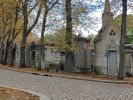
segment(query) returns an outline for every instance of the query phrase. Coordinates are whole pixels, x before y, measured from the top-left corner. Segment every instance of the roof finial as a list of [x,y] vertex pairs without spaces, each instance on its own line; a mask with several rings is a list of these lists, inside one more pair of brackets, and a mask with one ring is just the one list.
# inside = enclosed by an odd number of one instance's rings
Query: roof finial
[[104,12],[111,12],[111,8],[109,0],[105,0],[105,3]]

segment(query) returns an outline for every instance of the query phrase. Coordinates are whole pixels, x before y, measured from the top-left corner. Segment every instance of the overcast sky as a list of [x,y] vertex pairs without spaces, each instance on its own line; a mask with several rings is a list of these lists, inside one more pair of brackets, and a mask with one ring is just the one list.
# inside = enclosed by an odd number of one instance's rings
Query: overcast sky
[[[102,21],[102,13],[103,13],[103,8],[104,8],[104,6],[102,6],[103,7],[97,10],[98,10],[91,13],[91,16],[93,16],[95,18],[95,17],[99,19],[97,19],[97,23],[96,24],[95,27],[92,28],[87,27],[87,30],[85,30],[84,28],[81,28],[82,26],[78,28],[80,29],[80,31],[84,37],[85,36],[85,37],[88,36],[89,34],[93,34],[96,35],[98,33],[98,30],[100,30],[101,26],[103,26],[101,25],[101,21]],[[128,10],[128,14],[133,14],[133,10]],[[121,11],[117,11],[117,14],[115,14],[116,17],[118,15],[122,13]],[[40,36],[40,31],[36,31],[34,33],[37,33],[38,36]],[[105,0],[101,0],[102,1],[104,2]],[[42,18],[39,20],[42,21]],[[49,33],[51,33],[50,31]],[[78,31],[77,34],[78,34]],[[90,26],[90,24],[89,25]],[[40,28],[41,29],[41,27]],[[95,1],[95,0],[94,0]],[[100,1],[100,0],[99,1]]]
[[[102,26],[102,15],[104,7],[103,5],[102,9],[100,9],[96,12],[92,13],[92,16],[100,18],[99,19],[99,20],[96,26],[98,26],[96,28],[92,30],[93,29],[90,29],[90,33],[95,34],[93,35],[97,35],[98,31],[98,29],[99,31]],[[114,16],[114,18],[119,15],[122,14],[122,11],[117,11],[117,12]],[[131,10],[132,9],[128,9],[127,14],[133,14],[133,9]],[[84,30],[83,29],[83,34],[85,37],[88,36],[88,32]],[[106,0],[100,0],[104,2]]]

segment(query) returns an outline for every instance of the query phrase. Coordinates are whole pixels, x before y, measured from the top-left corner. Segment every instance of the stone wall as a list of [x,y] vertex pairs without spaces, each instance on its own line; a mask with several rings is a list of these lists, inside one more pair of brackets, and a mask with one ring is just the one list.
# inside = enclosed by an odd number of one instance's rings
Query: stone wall
[[[90,54],[90,50],[89,43],[85,41],[80,40],[79,42],[78,40],[78,44],[77,47],[78,45],[77,53],[75,55],[75,70],[78,71],[84,72],[85,71],[89,71],[90,73],[91,69],[91,65]],[[85,49],[85,44],[87,46]]]
[[[78,40],[77,45],[77,50],[78,50],[75,54],[74,59],[73,57],[75,64],[75,65],[72,69],[72,71],[83,71],[85,68],[87,71],[91,71],[90,53],[90,50],[88,40],[84,38],[81,38],[81,40]],[[65,66],[66,68],[65,61],[65,52],[61,53],[61,51],[59,51],[57,47],[52,46],[48,45],[46,45],[44,49],[43,53],[42,57],[43,56],[41,63],[41,68],[43,69],[49,67],[49,64],[55,64],[60,66],[58,67],[65,67],[60,69],[66,69]],[[40,46],[33,44],[36,47],[31,46],[27,46],[25,50],[25,63],[27,67],[31,66],[35,68],[36,68],[36,67],[38,63],[38,47]],[[17,47],[15,55],[14,64],[18,66],[19,66],[20,54],[20,47]],[[85,51],[84,47],[84,43],[88,44],[87,45],[87,49]]]
[[[107,69],[106,71],[107,67],[107,57],[105,57],[105,53],[110,50],[116,50],[117,52],[117,62],[118,60],[117,65],[118,63],[117,67],[119,67],[119,47],[120,35],[121,34],[117,33],[117,29],[115,26],[110,26],[108,27],[104,30],[103,37],[101,40],[95,43],[95,49],[96,53],[95,62],[96,69],[98,73],[106,75],[107,73]],[[116,31],[115,35],[111,36],[110,33],[112,29],[115,31]]]
[[127,72],[133,74],[133,49],[128,49],[130,48],[126,49],[125,50],[125,72]]

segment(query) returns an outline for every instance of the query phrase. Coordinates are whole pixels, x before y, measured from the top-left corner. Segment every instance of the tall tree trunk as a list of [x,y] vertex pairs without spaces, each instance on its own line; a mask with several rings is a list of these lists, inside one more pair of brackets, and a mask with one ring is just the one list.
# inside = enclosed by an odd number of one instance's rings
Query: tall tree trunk
[[[15,9],[15,17],[13,17],[14,15],[12,15],[10,19],[7,18],[7,19],[5,18],[3,18],[3,25],[4,25],[3,32],[4,34],[1,39],[3,45],[1,53],[2,53],[1,56],[0,60],[2,60],[0,62],[4,64],[7,64],[8,54],[9,56],[8,52],[10,44],[13,43],[13,42],[17,36],[19,32],[16,32],[16,25],[19,18],[20,4],[21,0],[19,0],[19,5],[18,2],[13,2],[17,4],[13,6],[16,8]],[[8,27],[10,26],[6,23],[9,23],[8,19],[9,21],[11,19],[13,19],[14,23],[13,21],[13,26],[12,26]],[[6,31],[7,28],[9,28],[7,32]],[[5,23],[4,24],[4,19],[5,19]],[[3,41],[5,42],[7,43],[3,43]],[[12,5],[13,4],[9,5],[12,6]],[[3,17],[5,17],[4,15]]]
[[13,44],[11,48],[11,52],[9,61],[9,65],[12,66],[13,66],[14,62],[15,55],[16,51],[16,44]]
[[28,6],[27,8],[28,4],[28,0],[26,0],[24,1],[23,10],[24,21],[23,34],[21,44],[20,52],[20,56],[19,67],[23,67],[21,68],[25,67],[25,55],[26,41],[27,28],[28,24]]
[[20,67],[24,68],[25,66],[25,54],[26,42],[26,38],[27,28],[28,22],[28,18],[26,17],[24,21],[23,35],[21,43],[20,53],[20,57],[19,66]]
[[[41,70],[41,65],[42,67],[41,63],[42,59],[43,58],[46,58],[42,56],[45,56],[43,53],[45,45],[44,47],[44,35],[46,27],[46,22],[48,13],[48,9],[46,3],[45,5],[45,10],[43,18],[42,30],[41,31],[41,36],[39,50],[38,61],[37,70]],[[44,60],[46,59],[43,59]]]
[[10,27],[7,33],[6,32],[7,36],[5,38],[4,43],[5,41],[4,46],[4,50],[3,63],[5,66],[7,64],[8,54],[10,43],[11,30]]
[[25,54],[26,42],[26,37],[24,35],[21,43],[20,52],[20,56],[19,67],[23,68],[26,67],[25,64]]
[[[58,2],[58,0],[53,1],[49,2],[48,0],[45,0],[44,4],[45,10],[43,17],[43,21],[41,33],[41,36],[39,50],[38,59],[37,70],[41,70],[41,65],[42,67],[41,62],[43,57],[44,58],[43,61],[45,61],[45,54],[43,54],[45,48],[44,41],[44,34],[45,32],[47,19],[48,13]],[[47,4],[48,4],[48,5],[47,6]]]
[[72,67],[74,67],[74,62],[72,62],[72,57],[73,59],[72,55],[73,57],[73,52],[71,51],[72,45],[72,13],[71,4],[71,0],[66,0],[65,6],[66,14],[66,41],[67,45],[66,50],[66,67],[67,71],[69,71],[70,72]]
[[10,44],[9,41],[9,40],[8,38],[5,44],[4,53],[3,60],[3,64],[6,65],[7,64],[8,56],[9,51],[8,53]]
[[4,45],[5,44],[1,43],[1,47],[0,56],[0,63],[3,64],[3,60],[4,52]]
[[7,44],[6,45],[4,50],[3,63],[5,66],[7,64],[8,54],[8,49],[9,51]]
[[124,47],[125,43],[126,29],[126,25],[127,13],[127,0],[122,0],[123,6],[122,22],[121,23],[121,31],[120,44],[119,50],[120,54],[120,59],[119,57],[120,60],[119,65],[118,78],[119,80],[123,80],[124,78],[124,73],[125,59],[125,51]]
[[32,30],[35,26],[37,23],[40,16],[42,7],[40,6],[38,10],[36,18],[32,25],[28,28],[28,23],[29,19],[28,21],[28,16],[31,12],[31,11],[35,9],[36,5],[32,8],[29,10],[28,9],[28,1],[30,0],[23,0],[24,4],[23,2],[23,11],[24,21],[23,26],[24,24],[23,29],[23,34],[21,44],[20,52],[20,56],[19,67],[26,67],[25,64],[25,53],[26,43],[27,37]]

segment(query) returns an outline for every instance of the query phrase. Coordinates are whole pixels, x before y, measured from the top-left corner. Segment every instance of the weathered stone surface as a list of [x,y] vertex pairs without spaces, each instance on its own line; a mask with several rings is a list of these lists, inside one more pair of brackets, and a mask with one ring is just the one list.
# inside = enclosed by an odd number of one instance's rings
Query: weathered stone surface
[[[97,71],[98,72],[102,74],[107,74],[107,57],[105,57],[105,55],[107,51],[112,52],[109,54],[113,57],[109,57],[109,61],[108,66],[109,64],[109,69],[108,71],[110,76],[116,76],[118,72],[119,62],[119,49],[120,33],[117,25],[113,24],[113,13],[111,12],[111,8],[109,2],[109,0],[106,0],[105,5],[104,11],[102,15],[102,28],[99,30],[98,34],[95,39],[95,50],[96,52],[95,63]],[[114,65],[111,63],[115,63]]]
[[[97,73],[106,75],[107,73],[107,71],[111,77],[112,76],[117,76],[118,72],[119,64],[119,54],[120,38],[120,32],[121,34],[119,27],[115,24],[113,22],[113,13],[111,11],[111,7],[109,1],[110,0],[105,0],[105,4],[104,11],[102,15],[102,26],[98,33],[98,34],[95,39],[95,52],[96,50],[95,64]],[[125,73],[128,73],[133,74],[133,55],[132,57],[133,51],[133,46],[130,44],[125,44]],[[105,57],[106,52],[110,52],[110,56],[108,58],[108,71],[107,70],[107,57]]]

